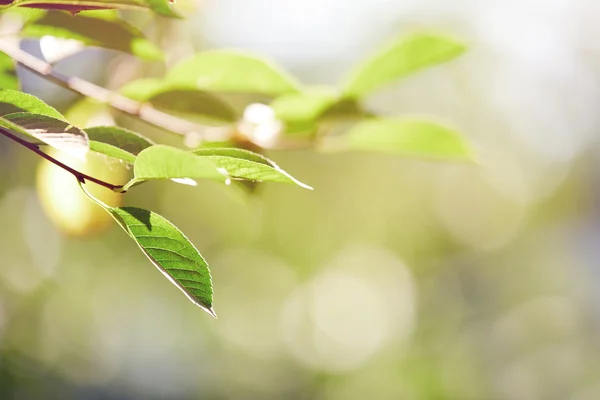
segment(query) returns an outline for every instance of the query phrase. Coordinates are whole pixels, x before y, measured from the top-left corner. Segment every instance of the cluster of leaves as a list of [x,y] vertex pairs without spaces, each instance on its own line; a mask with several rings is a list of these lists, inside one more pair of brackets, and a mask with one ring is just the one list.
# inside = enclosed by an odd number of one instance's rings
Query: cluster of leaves
[[[88,151],[93,151],[133,165],[133,178],[126,185],[114,189],[123,192],[146,181],[164,179],[209,179],[227,183],[234,179],[269,182],[293,183],[306,188],[310,188],[294,178],[270,160],[262,155],[238,148],[202,148],[190,151],[153,143],[139,134],[119,127],[109,126],[99,126],[83,129],[74,126],[58,111],[34,96],[9,89],[0,89],[0,127],[27,139],[32,143],[40,142],[74,155],[82,156]],[[90,198],[112,215],[116,221],[138,245],[151,262],[195,303],[212,313],[212,287],[208,265],[197,250],[181,232],[167,220],[153,212],[131,207],[117,208],[109,207],[93,197],[86,191]]]
[[[278,125],[275,135],[306,142],[318,149],[337,150],[364,150],[451,160],[468,160],[473,155],[470,146],[451,128],[424,119],[380,117],[366,111],[364,100],[375,91],[419,70],[453,59],[464,51],[464,46],[454,39],[432,33],[416,33],[398,39],[356,68],[340,88],[304,86],[273,62],[252,54],[222,50],[201,52],[176,64],[163,78],[148,78],[130,82],[120,90],[123,95],[165,113],[215,126],[238,127],[245,122],[244,112],[249,104],[235,104],[234,95],[246,94],[268,107]],[[80,156],[91,150],[133,165],[133,178],[125,185],[113,189],[124,192],[148,180],[169,179],[181,182],[191,179],[211,179],[229,184],[236,181],[292,183],[310,189],[263,155],[240,148],[239,133],[232,129],[231,145],[226,147],[203,147],[186,150],[154,143],[139,133],[115,126],[100,126],[82,129],[73,125],[58,111],[35,97],[17,90],[13,61],[6,56],[0,59],[0,130],[12,133],[35,145],[48,145]],[[20,33],[21,38],[51,36],[66,39],[74,39],[85,45],[101,47],[128,53],[149,60],[161,60],[162,52],[137,29],[121,18],[115,9],[128,8],[148,8],[163,16],[178,17],[166,0],[15,0],[2,6],[0,10],[18,6],[47,9],[29,17]],[[153,212],[131,207],[116,208],[107,206],[90,195],[91,199],[106,210],[137,244],[152,263],[193,302],[213,314],[212,284],[207,263],[184,235],[167,220]],[[345,128],[342,135],[329,135],[339,121]],[[86,12],[73,17],[63,11],[77,13],[85,10],[105,10]],[[86,193],[85,180],[79,177],[80,184]],[[259,149],[261,142],[255,141],[254,148]]]

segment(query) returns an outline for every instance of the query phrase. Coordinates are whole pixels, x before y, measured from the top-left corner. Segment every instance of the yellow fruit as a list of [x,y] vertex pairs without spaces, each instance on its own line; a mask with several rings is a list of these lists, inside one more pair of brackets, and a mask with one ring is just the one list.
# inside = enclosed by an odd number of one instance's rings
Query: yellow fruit
[[[81,237],[99,233],[109,227],[113,222],[112,217],[104,210],[89,199],[81,190],[75,177],[65,170],[46,160],[42,160],[38,167],[36,185],[42,208],[51,221],[62,231],[69,236]],[[54,149],[49,149],[48,154],[78,171],[112,184],[119,185],[124,184],[129,179],[129,173],[126,167],[119,161],[94,152],[88,152],[85,162]],[[88,181],[85,186],[91,194],[109,206],[119,206],[122,201],[122,195]]]

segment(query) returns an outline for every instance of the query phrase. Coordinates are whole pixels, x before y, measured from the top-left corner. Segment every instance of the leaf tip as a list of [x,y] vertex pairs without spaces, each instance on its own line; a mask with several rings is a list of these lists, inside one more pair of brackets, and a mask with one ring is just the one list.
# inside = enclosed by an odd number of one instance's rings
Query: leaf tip
[[205,311],[209,313],[214,319],[218,319],[217,315],[213,308],[214,307],[207,307],[209,308],[204,307]]
[[284,173],[297,185],[305,189],[311,190],[311,191],[315,189],[313,187],[302,182],[293,177],[277,167],[277,169],[278,169]]
[[314,191],[314,188],[313,187],[298,181],[298,185],[303,188],[313,191]]

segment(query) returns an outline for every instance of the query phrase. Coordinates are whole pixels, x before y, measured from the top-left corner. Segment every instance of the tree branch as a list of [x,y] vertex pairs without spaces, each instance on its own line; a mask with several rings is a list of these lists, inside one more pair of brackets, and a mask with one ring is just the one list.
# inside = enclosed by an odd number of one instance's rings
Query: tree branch
[[0,39],[0,51],[6,54],[21,65],[30,71],[56,84],[73,92],[93,99],[106,104],[122,112],[126,113],[157,127],[185,136],[192,134],[203,137],[210,136],[216,136],[216,138],[210,137],[209,140],[224,140],[233,133],[231,127],[220,128],[210,127],[197,124],[160,111],[147,104],[136,101],[77,77],[69,77],[54,70],[52,65],[22,50],[18,47],[5,40]]
[[35,144],[22,139],[4,128],[0,126],[0,134],[23,146],[42,157],[63,169],[75,176],[79,182],[84,183],[87,181],[94,183],[117,192],[122,192],[123,185],[115,185],[90,176],[74,169],[56,159],[44,152]]

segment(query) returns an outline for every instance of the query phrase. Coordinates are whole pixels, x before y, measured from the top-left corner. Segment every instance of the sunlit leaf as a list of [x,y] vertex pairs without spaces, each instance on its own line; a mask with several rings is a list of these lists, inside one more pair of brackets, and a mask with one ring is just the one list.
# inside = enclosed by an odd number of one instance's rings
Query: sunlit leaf
[[42,115],[65,121],[64,116],[55,109],[36,97],[19,91],[7,89],[0,89],[0,115],[4,115],[19,112],[25,112]]
[[133,207],[126,207],[122,208],[108,208],[109,211],[137,244],[150,261],[161,271],[166,278],[183,292],[189,300],[216,318],[213,308],[213,293],[211,277],[208,265],[199,252],[180,230],[163,217],[153,212]]
[[197,156],[190,152],[172,147],[161,145],[157,145],[148,148],[139,153],[134,164],[134,179],[124,186],[127,189],[144,181],[179,178],[200,179],[210,179],[225,182],[228,177],[224,170],[219,170],[215,163]]
[[371,119],[359,123],[343,136],[337,144],[340,150],[372,151],[399,155],[414,156],[437,159],[464,161],[472,160],[474,153],[471,147],[462,135],[452,129],[430,121],[419,119],[407,119]]
[[148,60],[161,60],[163,56],[159,48],[147,39],[140,31],[124,21],[116,19],[110,20],[83,15],[74,18],[66,13],[51,11],[34,21],[29,22],[22,30],[20,34],[26,37],[41,37],[48,35],[65,39],[73,39],[81,42],[86,45],[111,49],[135,55]]
[[345,97],[357,98],[367,95],[375,90],[392,83],[399,79],[423,69],[454,59],[465,51],[465,45],[455,39],[446,36],[427,33],[416,33],[411,35],[400,37],[388,47],[358,67],[352,74],[344,89]]
[[216,51],[208,51],[197,54],[183,61],[174,67],[166,76],[167,81],[176,84],[185,85],[200,90],[216,92],[243,93],[254,93],[275,96],[298,91],[298,83],[290,76],[273,63],[253,55],[238,52],[220,50]]
[[129,207],[116,208],[108,206],[95,198],[85,189],[85,185],[80,184],[84,192],[88,195],[90,199],[110,213],[117,222],[134,241],[151,262],[167,279],[184,293],[187,298],[216,318],[213,308],[213,291],[209,266],[199,252],[181,231],[165,218],[153,212],[139,208]]
[[82,130],[62,120],[57,119],[44,115],[28,113],[13,113],[1,117],[0,122],[0,126],[10,130],[14,133],[29,136],[64,152],[80,158],[86,154],[89,148],[89,143],[86,133]]
[[145,8],[150,9],[159,14],[170,17],[180,18],[180,16],[171,9],[168,0],[15,0],[11,2],[2,2],[5,4],[0,7],[0,11],[13,7],[24,7],[37,8],[49,10],[58,10],[67,11],[73,13],[90,10],[121,9],[128,9]]
[[122,128],[111,126],[97,126],[85,129],[89,139],[90,150],[101,153],[114,158],[133,164],[135,161],[137,154],[154,144],[148,139],[135,132]]
[[134,179],[125,186],[126,190],[135,185],[148,180],[170,179],[180,183],[191,184],[193,179],[207,179],[230,183],[232,179],[239,179],[255,181],[292,183],[308,189],[312,188],[294,178],[272,161],[262,155],[238,148],[202,148],[192,152],[161,145],[157,145],[148,148],[139,153],[134,163]]
[[259,154],[237,148],[202,148],[194,151],[193,153],[205,160],[209,160],[218,167],[224,169],[230,177],[234,178],[265,182],[273,182],[292,183],[308,189],[312,189],[311,187],[297,180],[269,159]]

